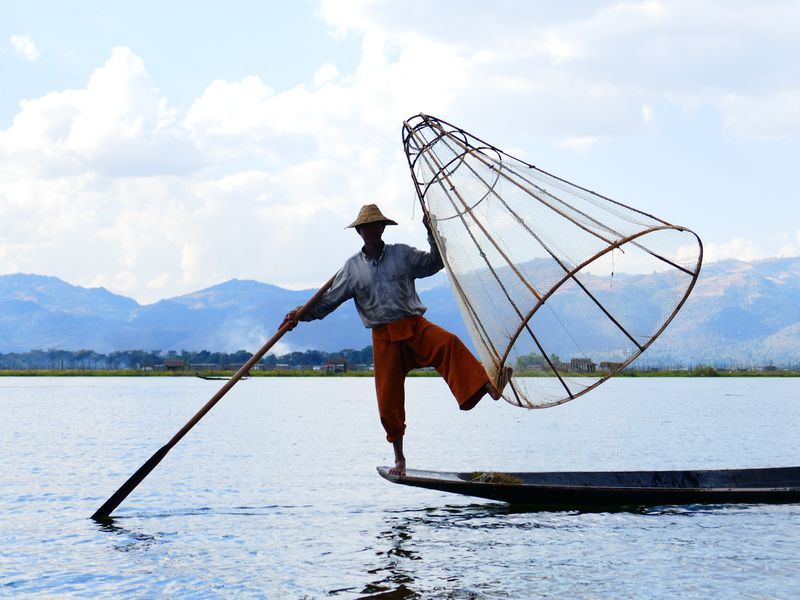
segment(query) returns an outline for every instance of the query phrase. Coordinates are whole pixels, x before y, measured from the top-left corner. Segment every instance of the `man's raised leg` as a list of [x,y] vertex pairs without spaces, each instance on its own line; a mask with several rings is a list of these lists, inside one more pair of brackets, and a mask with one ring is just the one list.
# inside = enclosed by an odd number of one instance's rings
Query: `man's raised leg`
[[475,407],[482,398],[487,394],[494,400],[499,400],[502,396],[503,391],[509,380],[513,372],[512,366],[504,367],[498,382],[500,387],[495,386],[489,379],[485,385],[481,388],[470,398],[460,405],[460,409],[465,411],[470,410]]

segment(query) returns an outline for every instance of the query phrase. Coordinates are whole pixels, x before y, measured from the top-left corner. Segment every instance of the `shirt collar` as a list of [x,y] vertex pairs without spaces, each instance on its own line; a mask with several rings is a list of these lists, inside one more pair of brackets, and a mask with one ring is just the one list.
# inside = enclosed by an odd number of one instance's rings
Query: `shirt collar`
[[364,246],[362,246],[361,253],[363,259],[369,262],[375,267],[380,262],[383,257],[386,243],[382,241],[380,247],[376,255],[371,258],[366,255]]

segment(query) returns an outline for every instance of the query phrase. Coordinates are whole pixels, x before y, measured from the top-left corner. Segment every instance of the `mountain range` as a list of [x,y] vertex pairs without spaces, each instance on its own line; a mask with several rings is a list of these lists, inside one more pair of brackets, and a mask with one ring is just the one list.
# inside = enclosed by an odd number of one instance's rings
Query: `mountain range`
[[[23,274],[0,275],[0,353],[23,352],[34,349],[89,350],[106,353],[118,350],[204,350],[228,352],[244,349],[255,352],[277,329],[286,311],[306,301],[315,290],[289,290],[256,281],[231,280],[199,291],[145,305],[102,288],[82,288],[50,276]],[[665,332],[640,359],[661,364],[800,365],[800,256],[747,262],[730,260],[704,265],[692,295]],[[332,352],[347,348],[361,348],[371,343],[370,334],[361,323],[351,301],[323,320],[302,324],[283,338],[276,351],[315,349]],[[428,308],[427,317],[466,340],[468,336],[446,277],[442,273],[419,282],[420,295]],[[656,293],[664,285],[661,274],[637,277],[636,292],[643,298]]]

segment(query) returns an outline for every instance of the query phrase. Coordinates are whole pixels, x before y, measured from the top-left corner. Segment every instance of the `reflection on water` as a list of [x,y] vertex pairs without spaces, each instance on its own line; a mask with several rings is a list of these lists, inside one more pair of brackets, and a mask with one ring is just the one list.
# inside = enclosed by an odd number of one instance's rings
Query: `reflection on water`
[[365,586],[361,593],[367,595],[380,598],[407,598],[415,596],[413,570],[406,568],[407,561],[421,560],[421,556],[413,549],[413,529],[410,524],[401,520],[389,519],[387,523],[387,529],[383,530],[377,537],[377,545],[376,556],[384,561],[384,565],[367,571],[370,575],[380,577]]
[[153,535],[144,533],[130,531],[112,522],[98,523],[98,530],[108,534],[113,534],[112,540],[112,549],[122,552],[131,552],[148,551],[153,545],[164,543],[165,538],[164,534]]

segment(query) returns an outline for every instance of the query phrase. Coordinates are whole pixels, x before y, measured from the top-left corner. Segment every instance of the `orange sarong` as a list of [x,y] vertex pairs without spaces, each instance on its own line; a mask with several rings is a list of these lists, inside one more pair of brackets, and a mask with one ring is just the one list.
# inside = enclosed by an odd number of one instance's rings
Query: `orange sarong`
[[387,434],[387,441],[393,442],[402,437],[405,431],[404,386],[405,376],[414,368],[433,366],[442,376],[460,405],[474,396],[489,380],[485,370],[458,337],[420,316],[410,316],[372,329],[375,381],[380,419]]

